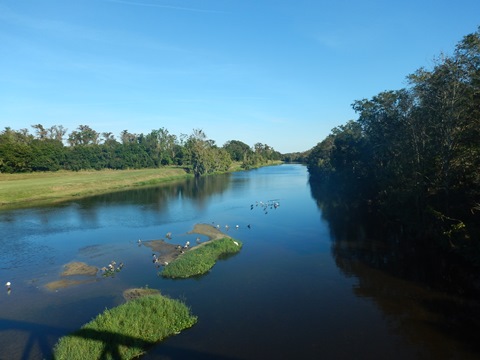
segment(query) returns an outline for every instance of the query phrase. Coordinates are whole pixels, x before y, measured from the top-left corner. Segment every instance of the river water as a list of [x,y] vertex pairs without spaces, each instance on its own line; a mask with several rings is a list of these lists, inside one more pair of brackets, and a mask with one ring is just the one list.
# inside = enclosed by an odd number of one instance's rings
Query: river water
[[[145,286],[158,289],[165,295],[184,301],[199,319],[196,325],[150,349],[143,359],[478,359],[480,355],[478,319],[474,315],[479,303],[474,299],[450,294],[404,274],[411,272],[411,264],[402,260],[401,254],[392,255],[381,241],[370,239],[359,229],[351,231],[346,217],[336,222],[322,212],[308,181],[308,172],[304,166],[291,164],[179,182],[156,187],[94,197],[58,206],[0,212],[0,282],[12,282],[11,292],[2,287],[0,295],[0,359],[42,359],[51,357],[51,349],[60,337],[80,327],[105,309],[123,303],[122,291],[128,288]],[[141,241],[165,238],[167,231],[172,233],[171,243],[184,244],[187,240],[194,244],[197,235],[188,233],[197,222],[218,225],[231,236],[242,241],[244,246],[239,254],[218,262],[208,274],[195,279],[171,280],[158,277],[150,248],[137,244]],[[89,282],[51,291],[44,286],[59,279],[65,263],[80,261],[101,268],[113,260],[126,264],[115,277],[91,277]],[[261,206],[276,201],[277,207]]]

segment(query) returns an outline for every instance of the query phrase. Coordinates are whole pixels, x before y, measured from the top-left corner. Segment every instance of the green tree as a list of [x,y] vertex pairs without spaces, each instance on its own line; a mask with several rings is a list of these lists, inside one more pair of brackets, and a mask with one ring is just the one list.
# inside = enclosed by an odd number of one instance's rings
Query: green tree
[[0,172],[10,173],[23,172],[27,172],[31,171],[31,163],[33,155],[31,149],[30,144],[33,139],[33,136],[29,134],[27,129],[23,129],[16,131],[7,126],[0,134]]
[[199,129],[194,129],[192,135],[189,136],[185,144],[185,155],[186,163],[196,177],[200,176],[228,170],[231,164],[231,160],[230,156],[226,150],[218,148],[213,140],[209,140],[204,132]]
[[145,138],[145,144],[147,151],[158,166],[161,165],[170,165],[175,162],[177,147],[177,139],[175,135],[170,134],[168,130],[164,128],[161,128],[157,130],[152,130]]
[[244,160],[246,156],[248,156],[252,154],[252,150],[249,145],[246,144],[238,140],[230,140],[223,145],[223,148],[229,153],[232,160],[235,161],[242,161]]
[[77,130],[73,131],[69,134],[68,141],[70,146],[87,145],[97,145],[99,142],[99,133],[92,129],[87,125],[80,125]]

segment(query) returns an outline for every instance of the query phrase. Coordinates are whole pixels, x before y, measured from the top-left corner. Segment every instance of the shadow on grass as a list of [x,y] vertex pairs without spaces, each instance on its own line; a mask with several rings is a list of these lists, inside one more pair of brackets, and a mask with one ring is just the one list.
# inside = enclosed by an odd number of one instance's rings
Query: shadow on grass
[[100,359],[121,359],[120,346],[134,347],[146,350],[157,343],[144,340],[143,339],[108,331],[99,331],[91,329],[80,329],[68,335],[68,336],[79,337],[84,339],[101,341],[103,344],[103,351],[99,358]]

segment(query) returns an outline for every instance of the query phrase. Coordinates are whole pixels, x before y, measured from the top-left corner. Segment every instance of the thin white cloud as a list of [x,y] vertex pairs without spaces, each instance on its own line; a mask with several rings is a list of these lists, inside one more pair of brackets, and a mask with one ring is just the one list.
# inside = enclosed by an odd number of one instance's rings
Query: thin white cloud
[[147,3],[130,1],[120,0],[106,0],[106,1],[114,3],[129,5],[135,6],[150,7],[160,8],[173,10],[186,11],[204,13],[225,13],[223,12],[225,11],[194,8],[177,6],[159,4],[155,3]]
[[[21,14],[13,11],[7,7],[0,4],[0,19],[11,24],[24,28],[35,30],[37,34],[42,33],[45,40],[53,37],[66,39],[87,41],[97,43],[121,43],[124,47],[128,46],[138,48],[142,48],[157,51],[189,53],[191,51],[173,44],[169,41],[165,42],[158,39],[121,30],[106,30],[93,27],[80,26],[62,21],[43,18],[37,18]],[[5,36],[13,31],[12,30],[0,32],[0,36]],[[20,35],[16,35],[20,41],[21,39]]]

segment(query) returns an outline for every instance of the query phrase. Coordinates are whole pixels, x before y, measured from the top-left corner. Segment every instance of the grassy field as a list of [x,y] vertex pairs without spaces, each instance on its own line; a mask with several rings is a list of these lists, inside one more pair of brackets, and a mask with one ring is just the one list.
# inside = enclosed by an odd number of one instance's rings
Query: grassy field
[[145,352],[150,347],[169,336],[177,334],[181,331],[194,325],[197,321],[197,317],[191,314],[189,308],[182,302],[160,295],[146,295],[132,300],[115,308],[109,309],[104,312],[78,330],[71,334],[61,338],[54,348],[54,360],[115,359],[123,360],[136,358]]
[[191,249],[177,258],[171,263],[165,266],[160,273],[161,276],[168,278],[186,278],[207,273],[215,264],[217,260],[224,256],[227,256],[239,252],[243,244],[239,241],[228,237],[225,238],[215,239]]
[[163,182],[179,179],[183,179],[189,176],[183,168],[166,167],[157,169],[123,170],[81,171],[77,172],[66,171],[34,173],[16,174],[0,174],[0,209],[6,209],[28,207],[38,205],[47,205],[98,194],[112,192],[142,186],[154,185]]

